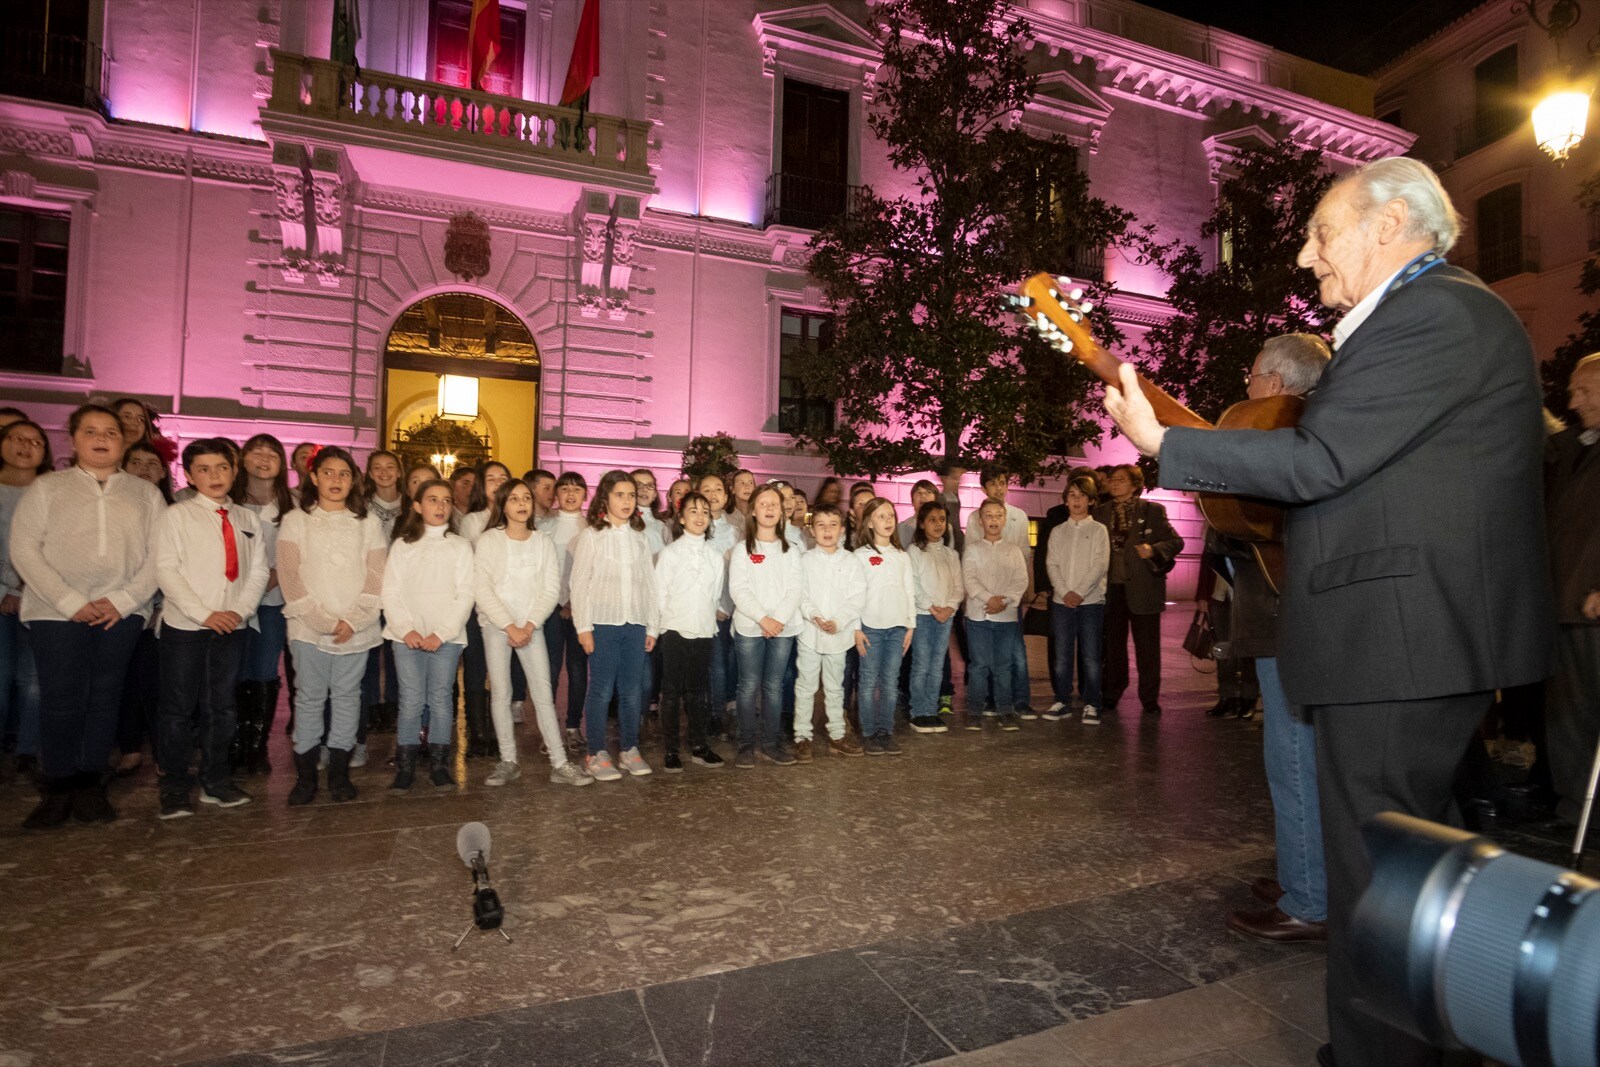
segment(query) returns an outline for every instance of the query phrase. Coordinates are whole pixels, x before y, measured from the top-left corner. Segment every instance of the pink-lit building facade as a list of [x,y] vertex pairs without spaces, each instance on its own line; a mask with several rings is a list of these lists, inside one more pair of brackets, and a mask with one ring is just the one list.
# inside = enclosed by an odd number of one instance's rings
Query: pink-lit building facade
[[[34,317],[59,315],[60,360],[15,346],[0,372],[0,394],[54,426],[85,397],[142,397],[179,441],[217,432],[241,439],[256,430],[363,451],[389,444],[398,420],[433,404],[416,382],[446,371],[516,384],[526,401],[496,410],[483,432],[535,466],[596,472],[614,466],[652,466],[665,486],[690,435],[728,430],[757,475],[790,477],[808,491],[825,472],[818,459],[793,448],[792,420],[817,415],[786,374],[784,355],[828,310],[805,270],[810,226],[847,203],[849,186],[899,183],[865,125],[878,67],[868,0],[601,0],[601,66],[582,143],[570,135],[571,113],[557,107],[581,0],[500,0],[507,48],[491,82],[503,95],[460,90],[463,0],[360,0],[359,77],[329,61],[333,0],[82,0],[85,61],[52,72],[0,94],[0,206],[39,272]],[[1195,238],[1234,152],[1285,136],[1322,149],[1339,165],[1405,152],[1413,137],[1373,117],[1374,83],[1122,0],[1031,0],[1014,8],[1034,25],[1040,91],[1018,122],[1075,144],[1096,193],[1167,234]],[[480,351],[457,367],[426,321],[397,355],[398,324],[421,300],[458,292],[492,301],[499,328],[529,339],[515,360]],[[1132,342],[1165,313],[1160,274],[1112,255],[1092,264],[1120,287],[1112,307]],[[488,223],[489,263],[466,281],[446,264],[449,220],[467,211]],[[1052,485],[1021,490],[1013,500],[1037,516],[1059,499]],[[1191,508],[1178,507],[1185,534],[1196,534]],[[889,493],[903,500],[914,473]]]

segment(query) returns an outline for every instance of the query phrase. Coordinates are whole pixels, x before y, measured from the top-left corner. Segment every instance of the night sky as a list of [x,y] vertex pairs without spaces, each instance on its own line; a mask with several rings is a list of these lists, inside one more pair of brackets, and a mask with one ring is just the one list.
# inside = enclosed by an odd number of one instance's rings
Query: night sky
[[[1483,0],[1344,0],[1314,4],[1289,0],[1140,0],[1149,6],[1261,41],[1285,51],[1342,69],[1365,74],[1479,5]],[[1491,0],[1509,5],[1512,0]]]

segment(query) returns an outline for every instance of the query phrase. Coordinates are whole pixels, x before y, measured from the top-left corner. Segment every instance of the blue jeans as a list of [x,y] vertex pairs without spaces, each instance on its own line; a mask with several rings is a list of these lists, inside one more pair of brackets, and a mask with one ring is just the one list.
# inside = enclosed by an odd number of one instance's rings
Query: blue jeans
[[1321,922],[1327,919],[1327,880],[1322,835],[1314,727],[1304,709],[1288,703],[1275,658],[1258,658],[1255,663],[1264,706],[1263,737],[1265,767],[1274,808],[1278,879],[1284,893],[1277,906],[1288,915],[1309,922]]
[[919,614],[913,638],[910,681],[910,704],[912,717],[936,717],[938,713],[938,699],[941,693],[944,675],[947,669],[949,643],[955,615],[940,623],[930,614]]
[[781,717],[784,704],[784,680],[796,643],[794,636],[769,638],[734,634],[734,643],[738,660],[737,714],[738,718],[738,743],[741,747],[757,745],[772,746],[779,742],[781,735]]
[[713,721],[721,721],[727,702],[737,699],[738,689],[737,656],[731,618],[717,622],[717,633],[713,640],[709,686],[709,718]]
[[[1013,709],[1020,712],[1030,708],[1031,700],[1030,674],[1025,641],[1019,614],[1019,620],[1015,627],[1014,644],[1012,650],[1012,669]],[[999,697],[1001,690],[996,688],[996,706],[998,710],[1005,710]]]
[[[360,719],[360,687],[367,660],[366,651],[342,654],[329,653],[308,642],[294,640],[290,646],[296,677],[294,696],[293,749],[298,755],[311,751],[325,740],[330,749],[349,750],[354,747]],[[324,708],[328,710],[328,724],[324,727]]]
[[247,630],[239,680],[243,682],[274,682],[279,680],[279,664],[287,645],[286,622],[282,605],[260,605],[257,610],[256,620],[259,632],[254,627]]
[[1075,667],[1081,664],[1080,690],[1085,705],[1101,708],[1105,604],[1081,605],[1073,609],[1052,599],[1050,609],[1055,656],[1052,670],[1056,701],[1064,705],[1071,704]]
[[197,733],[201,754],[199,782],[210,791],[230,781],[232,769],[228,753],[236,730],[236,687],[246,639],[239,629],[221,636],[208,629],[190,631],[165,626],[159,641],[161,666],[159,732],[156,742],[162,794],[186,796],[193,783],[189,769]]
[[904,652],[905,627],[877,628],[862,626],[861,630],[870,644],[860,656],[858,714],[863,736],[876,736],[892,734],[900,668]]
[[444,644],[435,652],[410,649],[402,642],[390,640],[398,682],[397,746],[419,745],[423,713],[427,712],[430,745],[452,744],[455,701],[453,695],[457,664],[465,647],[461,644]]
[[970,656],[968,667],[969,675],[967,693],[969,718],[981,714],[991,684],[997,712],[1007,712],[1006,696],[1012,692],[1012,680],[1015,646],[1020,636],[1020,626],[1016,621],[1004,622],[980,621],[969,618],[967,622],[967,637]]
[[23,626],[16,615],[0,615],[0,734],[16,735],[17,754],[38,757],[40,742],[40,699],[39,678],[28,628]]
[[30,626],[40,685],[41,767],[46,778],[59,779],[81,773],[104,774],[114,742],[128,666],[146,620],[137,615],[118,620],[110,629],[67,621],[36,620]]
[[588,658],[588,689],[584,704],[584,719],[588,754],[593,756],[606,749],[607,719],[611,701],[614,695],[617,703],[621,751],[625,752],[638,747],[641,712],[640,700],[646,630],[642,624],[598,625],[593,627],[594,651]]

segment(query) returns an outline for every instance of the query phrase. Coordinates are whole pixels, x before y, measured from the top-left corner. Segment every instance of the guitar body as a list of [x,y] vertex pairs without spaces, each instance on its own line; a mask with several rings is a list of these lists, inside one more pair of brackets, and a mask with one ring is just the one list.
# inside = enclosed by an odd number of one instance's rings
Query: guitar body
[[[1024,281],[1010,302],[1050,344],[1080,361],[1108,385],[1119,385],[1120,362],[1096,344],[1082,320],[1089,306],[1081,302],[1082,291],[1069,289],[1070,280],[1039,273]],[[1283,538],[1284,510],[1280,504],[1257,498],[1218,493],[1198,493],[1198,504],[1208,523],[1224,535],[1248,543],[1274,591],[1281,593],[1285,574]],[[1139,383],[1162,425],[1203,429],[1237,429],[1274,430],[1297,426],[1303,413],[1305,401],[1296,395],[1244,400],[1225,411],[1215,427],[1140,375]]]

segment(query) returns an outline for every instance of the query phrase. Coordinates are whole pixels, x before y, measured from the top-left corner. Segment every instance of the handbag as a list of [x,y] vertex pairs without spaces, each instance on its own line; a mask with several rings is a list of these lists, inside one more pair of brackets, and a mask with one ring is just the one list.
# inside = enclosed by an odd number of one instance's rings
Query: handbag
[[1213,659],[1216,637],[1209,614],[1197,607],[1182,643],[1182,647],[1193,658],[1203,660]]

